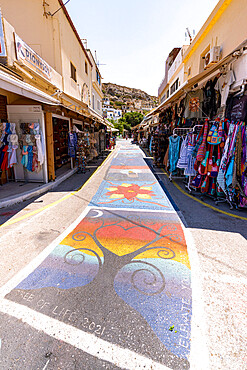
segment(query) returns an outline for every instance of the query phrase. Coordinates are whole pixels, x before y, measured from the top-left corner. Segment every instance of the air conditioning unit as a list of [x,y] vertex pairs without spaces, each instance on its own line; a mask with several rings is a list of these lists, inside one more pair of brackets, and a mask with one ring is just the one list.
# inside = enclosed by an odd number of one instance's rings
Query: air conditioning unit
[[219,62],[220,58],[221,50],[220,52],[221,47],[219,46],[215,46],[205,55],[204,60],[204,69],[210,68],[213,65]]

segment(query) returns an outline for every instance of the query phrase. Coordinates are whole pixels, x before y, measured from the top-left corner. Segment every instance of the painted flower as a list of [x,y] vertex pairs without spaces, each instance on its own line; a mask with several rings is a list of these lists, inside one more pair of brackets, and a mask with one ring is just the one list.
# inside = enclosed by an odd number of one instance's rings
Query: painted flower
[[122,199],[126,199],[130,201],[132,201],[137,198],[138,199],[147,200],[152,198],[155,194],[152,190],[152,186],[140,186],[136,184],[130,184],[122,183],[124,184],[113,186],[106,189],[110,191],[105,194],[111,199],[116,199],[114,200]]

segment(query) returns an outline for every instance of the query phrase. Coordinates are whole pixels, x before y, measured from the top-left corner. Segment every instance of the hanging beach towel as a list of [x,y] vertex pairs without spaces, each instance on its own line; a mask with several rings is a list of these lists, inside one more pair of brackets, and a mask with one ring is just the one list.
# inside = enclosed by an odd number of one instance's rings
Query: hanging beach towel
[[197,161],[200,162],[204,159],[206,151],[206,142],[208,130],[208,119],[206,119],[204,125],[203,138],[202,143],[199,147],[196,158]]

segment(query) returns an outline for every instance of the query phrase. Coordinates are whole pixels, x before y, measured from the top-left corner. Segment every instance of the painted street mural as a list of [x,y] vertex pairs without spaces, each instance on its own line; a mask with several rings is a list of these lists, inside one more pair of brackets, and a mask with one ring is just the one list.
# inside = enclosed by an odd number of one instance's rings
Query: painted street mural
[[[190,266],[185,239],[179,219],[168,199],[153,175],[146,165],[139,148],[123,143],[117,151],[105,178],[91,202],[86,215],[79,223],[35,270],[14,288],[5,298],[27,306],[35,310],[100,337],[105,340],[132,350],[163,364],[172,369],[189,369],[191,315],[192,311],[191,295]],[[129,163],[132,158],[134,165]]]

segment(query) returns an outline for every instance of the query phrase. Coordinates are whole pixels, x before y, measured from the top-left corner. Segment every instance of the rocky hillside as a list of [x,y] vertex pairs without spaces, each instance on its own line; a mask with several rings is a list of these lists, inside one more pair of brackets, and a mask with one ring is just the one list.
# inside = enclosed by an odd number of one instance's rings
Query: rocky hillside
[[133,88],[126,87],[111,83],[102,83],[102,87],[105,99],[109,99],[111,106],[117,109],[122,109],[124,113],[124,111],[148,111],[157,106],[158,101],[157,97],[148,95],[147,93],[141,90]]

